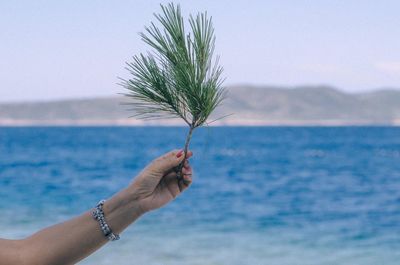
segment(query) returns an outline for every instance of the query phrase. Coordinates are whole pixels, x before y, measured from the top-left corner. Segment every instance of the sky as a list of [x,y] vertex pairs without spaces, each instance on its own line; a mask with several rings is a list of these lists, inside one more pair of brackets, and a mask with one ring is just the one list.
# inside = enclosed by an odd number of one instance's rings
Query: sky
[[[227,86],[238,84],[287,86],[308,85],[328,85],[350,92],[360,92],[383,88],[400,88],[400,1],[337,0],[257,1],[212,0],[192,1],[181,0],[180,5],[185,15],[205,11],[212,16],[216,33],[216,52],[224,69]],[[124,67],[133,55],[150,50],[142,42],[138,34],[154,19],[153,12],[160,12],[160,1],[145,0],[141,1],[64,1],[18,0],[20,1],[0,1],[0,102],[46,100],[68,98],[82,98],[114,95],[123,92],[123,88],[117,85],[119,77],[125,78],[129,77]]]

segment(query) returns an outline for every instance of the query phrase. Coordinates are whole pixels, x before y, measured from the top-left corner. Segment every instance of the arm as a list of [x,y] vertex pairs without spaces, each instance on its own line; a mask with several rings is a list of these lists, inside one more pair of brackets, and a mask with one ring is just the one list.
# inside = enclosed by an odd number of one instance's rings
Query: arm
[[[6,264],[25,265],[62,265],[73,264],[83,259],[108,242],[101,230],[98,222],[91,215],[92,209],[79,216],[65,222],[46,228],[23,240],[0,240],[0,265]],[[107,222],[115,234],[119,234],[145,212],[161,207],[171,201],[191,184],[191,169],[186,159],[183,170],[184,180],[178,183],[174,168],[184,160],[182,152],[172,151],[156,159],[145,168],[126,189],[122,190],[106,201],[103,207]],[[188,158],[193,154],[189,151]]]

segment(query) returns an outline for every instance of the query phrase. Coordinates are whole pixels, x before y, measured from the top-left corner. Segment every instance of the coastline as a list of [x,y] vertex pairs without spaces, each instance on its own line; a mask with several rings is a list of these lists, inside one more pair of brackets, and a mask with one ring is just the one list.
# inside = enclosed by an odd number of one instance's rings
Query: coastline
[[[216,109],[209,121],[209,126],[400,126],[400,90],[379,90],[371,92],[353,94],[344,92],[331,87],[313,86],[289,88],[240,86],[230,86],[228,90],[229,95],[223,105]],[[186,126],[180,119],[171,119],[141,120],[134,118],[135,112],[131,110],[127,98],[119,96],[111,96],[109,97],[101,97],[25,102],[0,102],[0,126]]]
[[[95,127],[99,126],[181,126],[183,127],[187,125],[178,120],[149,120],[127,119],[78,119],[76,120],[68,119],[34,120],[22,119],[0,119],[0,127],[19,127],[42,126],[91,126]],[[369,120],[340,120],[336,119],[328,120],[268,120],[246,119],[226,119],[210,123],[209,126],[227,126],[231,127],[240,126],[250,127],[265,126],[291,126],[295,127],[312,126],[330,127],[361,126],[385,126],[396,127],[400,126],[400,120],[394,120],[386,122],[372,122]]]

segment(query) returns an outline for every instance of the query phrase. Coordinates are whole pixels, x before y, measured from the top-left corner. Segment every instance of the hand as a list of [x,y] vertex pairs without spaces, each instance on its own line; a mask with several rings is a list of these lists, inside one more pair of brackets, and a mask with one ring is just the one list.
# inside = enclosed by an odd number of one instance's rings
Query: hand
[[143,213],[148,211],[162,207],[175,198],[183,191],[189,187],[192,181],[192,170],[187,159],[192,156],[192,152],[188,151],[187,156],[182,169],[183,179],[178,181],[176,169],[175,168],[183,161],[184,157],[183,151],[174,150],[154,160],[140,173],[131,185],[133,189],[134,196],[138,203],[140,208]]

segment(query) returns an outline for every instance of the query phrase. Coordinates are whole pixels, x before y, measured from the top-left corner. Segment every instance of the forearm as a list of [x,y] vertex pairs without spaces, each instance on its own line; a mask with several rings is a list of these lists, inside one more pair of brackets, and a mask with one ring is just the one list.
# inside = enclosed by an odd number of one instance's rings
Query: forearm
[[[26,239],[22,240],[20,245],[21,255],[20,259],[26,261],[23,263],[31,265],[35,264],[46,265],[46,264],[57,265],[73,264],[86,257],[109,241],[103,234],[98,222],[91,215],[92,209],[83,214],[68,221],[47,228],[40,231]],[[115,195],[106,202],[103,207],[106,220],[109,225],[115,234],[121,233],[126,227],[137,219],[142,213],[135,198],[134,193],[129,187]]]
[[[0,240],[0,265],[65,265],[74,264],[86,257],[106,243],[108,239],[104,235],[97,220],[92,217],[93,208],[81,215],[63,223],[46,228],[23,240]],[[172,200],[188,187],[192,181],[192,170],[187,160],[184,161],[184,165],[182,169],[183,179],[177,180],[176,168],[186,158],[182,155],[183,151],[174,150],[154,160],[138,175],[130,186],[115,195],[104,203],[103,210],[106,222],[115,234],[119,234],[146,211],[150,211],[162,207]],[[192,156],[192,152],[188,151],[186,159]]]

